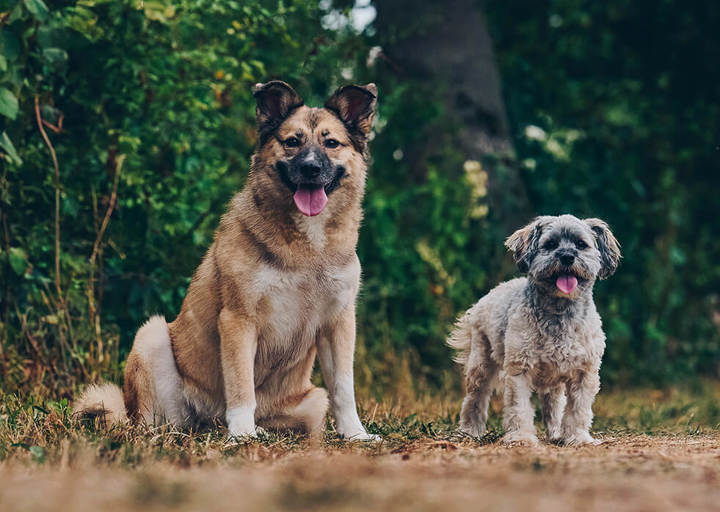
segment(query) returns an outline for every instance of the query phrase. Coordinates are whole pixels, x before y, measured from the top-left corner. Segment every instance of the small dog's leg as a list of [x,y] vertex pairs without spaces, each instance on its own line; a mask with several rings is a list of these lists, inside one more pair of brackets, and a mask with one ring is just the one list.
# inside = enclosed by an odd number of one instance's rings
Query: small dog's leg
[[257,343],[256,328],[248,320],[238,313],[225,308],[220,313],[218,320],[222,357],[222,365],[226,405],[226,418],[230,437],[256,437],[255,415],[256,403],[254,379],[254,368]]
[[590,372],[581,374],[580,376],[567,384],[567,403],[561,427],[562,433],[561,437],[563,442],[568,445],[595,444],[601,443],[590,436],[589,431],[593,418],[592,405],[600,386],[598,370]]
[[533,423],[534,409],[530,400],[532,390],[528,379],[524,374],[512,375],[508,374],[505,379],[503,425],[505,432],[502,443],[509,444],[518,442],[522,443],[537,444],[536,430]]
[[542,413],[547,432],[547,439],[552,442],[556,442],[561,440],[562,434],[561,426],[562,422],[563,414],[566,404],[566,399],[564,385],[560,385],[550,389],[542,395]]
[[368,434],[360,421],[357,411],[354,390],[353,361],[355,342],[355,309],[352,305],[340,317],[334,325],[328,326],[327,332],[320,335],[317,342],[318,354],[324,379],[327,386],[336,423],[336,431],[345,439],[357,441],[377,441],[381,439],[379,436]]
[[467,394],[463,402],[460,418],[460,431],[474,437],[480,437],[485,433],[488,414],[488,407],[493,388],[493,384],[497,376],[498,370],[497,366],[490,358],[488,353],[487,358],[482,355],[477,356],[481,360],[477,360],[472,354],[467,364],[466,386]]
[[482,437],[486,431],[487,413],[490,395],[491,393],[486,389],[478,389],[480,390],[469,391],[463,401],[461,413],[459,430],[464,433],[474,437]]

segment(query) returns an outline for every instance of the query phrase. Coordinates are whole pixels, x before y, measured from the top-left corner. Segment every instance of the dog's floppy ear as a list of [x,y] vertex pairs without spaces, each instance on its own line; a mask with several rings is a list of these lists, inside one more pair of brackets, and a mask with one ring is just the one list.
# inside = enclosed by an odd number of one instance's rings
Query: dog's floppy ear
[[535,219],[527,225],[513,233],[505,242],[505,246],[513,253],[513,257],[518,267],[521,272],[527,272],[538,250],[538,244],[543,229],[551,217],[543,216]]
[[284,82],[276,80],[261,84],[256,84],[253,90],[253,94],[256,100],[256,115],[260,132],[276,129],[286,117],[295,109],[303,105],[303,100],[295,91],[291,86]]
[[325,108],[336,113],[351,132],[358,132],[365,137],[369,135],[375,110],[377,98],[377,87],[372,83],[363,86],[353,85],[348,85],[340,88],[329,98],[325,104]]
[[608,225],[600,219],[594,218],[588,218],[583,221],[589,225],[593,232],[601,258],[602,263],[602,267],[598,275],[601,280],[614,274],[621,258],[620,245],[612,233]]

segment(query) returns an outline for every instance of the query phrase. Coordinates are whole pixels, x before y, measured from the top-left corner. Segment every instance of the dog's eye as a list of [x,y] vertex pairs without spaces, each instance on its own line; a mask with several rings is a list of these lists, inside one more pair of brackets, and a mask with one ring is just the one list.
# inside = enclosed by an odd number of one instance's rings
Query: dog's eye
[[300,141],[298,138],[294,137],[290,137],[284,141],[284,145],[287,147],[292,148],[299,147],[300,145]]
[[341,144],[335,139],[328,138],[324,142],[325,147],[332,149],[332,148],[336,148]]
[[576,243],[576,247],[581,250],[583,250],[587,248],[588,246],[589,245],[582,240],[578,240]]
[[549,240],[544,244],[543,248],[548,251],[556,249],[558,246],[558,242],[555,240]]

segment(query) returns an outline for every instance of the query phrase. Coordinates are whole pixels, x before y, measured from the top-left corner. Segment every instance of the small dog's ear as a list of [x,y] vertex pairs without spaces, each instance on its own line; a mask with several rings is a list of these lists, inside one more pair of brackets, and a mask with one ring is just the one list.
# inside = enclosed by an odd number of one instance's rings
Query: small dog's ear
[[620,245],[610,230],[609,226],[602,220],[595,218],[584,219],[584,222],[590,226],[594,234],[599,252],[600,252],[602,263],[602,267],[598,275],[599,279],[604,279],[612,275],[617,268],[621,257],[620,249]]
[[538,217],[530,223],[512,234],[505,242],[505,246],[513,253],[513,257],[518,267],[521,272],[527,272],[538,250],[538,243],[543,229],[549,217]]
[[262,84],[256,84],[253,90],[253,94],[256,100],[256,115],[259,127],[262,131],[268,128],[275,129],[294,109],[303,105],[303,100],[295,91],[291,86],[284,82],[275,80]]
[[350,85],[339,88],[325,103],[326,108],[336,113],[339,117],[351,131],[359,131],[365,138],[369,135],[375,110],[377,98],[377,87],[372,83],[362,86]]

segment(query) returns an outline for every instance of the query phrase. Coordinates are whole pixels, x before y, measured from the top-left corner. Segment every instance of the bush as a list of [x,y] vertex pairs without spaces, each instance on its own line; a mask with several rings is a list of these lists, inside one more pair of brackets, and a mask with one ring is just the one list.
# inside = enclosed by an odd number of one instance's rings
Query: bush
[[[381,94],[359,251],[365,275],[358,320],[361,356],[358,361],[360,381],[376,390],[407,385],[407,379],[436,386],[459,383],[443,341],[454,318],[499,281],[517,273],[502,247],[505,231],[486,196],[488,180],[503,181],[501,163],[467,161],[453,143],[461,126],[453,125],[426,79],[398,74],[384,61],[368,62],[368,53],[379,37],[338,23],[347,12],[306,0],[193,1],[86,0],[49,2],[25,0],[0,13],[0,191],[2,231],[1,357],[3,389],[49,388],[57,395],[68,395],[79,381],[118,377],[136,328],[150,314],[161,313],[173,318],[228,199],[243,183],[255,141],[252,84],[276,77],[293,83],[309,103],[319,104],[340,83],[377,81]],[[717,133],[720,114],[717,61],[720,44],[711,34],[720,19],[717,6],[668,2],[652,7],[639,4],[548,1],[516,4],[487,3],[520,167],[534,212],[565,213],[606,218],[621,241],[625,258],[616,277],[598,285],[597,300],[609,337],[605,383],[669,382],[695,372],[718,375],[720,336],[712,318],[717,315],[720,272]],[[57,172],[50,155],[57,153]]]

